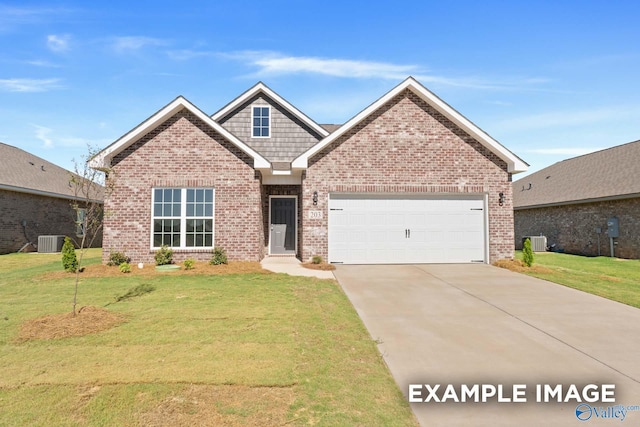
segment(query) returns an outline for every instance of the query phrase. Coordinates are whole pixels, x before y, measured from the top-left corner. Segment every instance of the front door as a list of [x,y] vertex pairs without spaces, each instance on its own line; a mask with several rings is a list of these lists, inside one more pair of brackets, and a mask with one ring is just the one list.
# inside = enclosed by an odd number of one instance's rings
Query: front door
[[296,197],[270,197],[270,254],[289,254],[296,255],[296,226],[297,222],[296,213]]

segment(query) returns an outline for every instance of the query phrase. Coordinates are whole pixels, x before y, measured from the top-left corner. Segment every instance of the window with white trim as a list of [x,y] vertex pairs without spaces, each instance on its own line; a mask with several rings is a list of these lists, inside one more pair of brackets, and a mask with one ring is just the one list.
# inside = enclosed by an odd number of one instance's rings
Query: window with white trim
[[86,225],[86,209],[84,208],[76,208],[76,236],[79,237],[83,237],[85,233]]
[[152,199],[152,248],[158,248],[165,244],[173,248],[213,248],[214,206],[214,189],[210,188],[154,188]]
[[270,137],[270,106],[253,106],[252,109],[252,121],[253,125],[252,130],[252,137],[261,138],[259,137],[266,138]]

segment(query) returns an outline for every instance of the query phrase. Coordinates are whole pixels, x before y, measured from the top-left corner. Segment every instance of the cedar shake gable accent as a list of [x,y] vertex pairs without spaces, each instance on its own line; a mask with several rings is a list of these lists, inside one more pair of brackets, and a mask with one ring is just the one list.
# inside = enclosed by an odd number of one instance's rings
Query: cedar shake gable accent
[[235,110],[240,106],[249,100],[261,94],[271,99],[280,106],[299,119],[306,125],[322,137],[326,137],[329,132],[306,115],[272,90],[262,82],[261,81],[229,103],[217,112],[212,115],[212,119],[217,122],[223,121]]
[[[228,104],[211,117],[215,121],[271,162],[290,162],[295,158],[315,145],[321,140],[328,135],[327,131],[265,85],[260,82]],[[269,136],[253,137],[252,107],[269,107],[270,117]]]
[[292,169],[307,169],[310,159],[354,128],[387,103],[405,90],[409,90],[415,94],[441,114],[501,159],[506,163],[508,172],[513,174],[526,171],[529,165],[470,121],[423,86],[413,78],[409,77],[404,81],[347,122],[316,145],[295,159],[292,164]]

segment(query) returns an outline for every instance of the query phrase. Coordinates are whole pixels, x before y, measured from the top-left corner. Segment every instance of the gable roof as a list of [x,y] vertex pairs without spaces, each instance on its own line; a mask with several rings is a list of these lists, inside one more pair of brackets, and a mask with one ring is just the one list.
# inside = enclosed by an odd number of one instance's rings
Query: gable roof
[[129,132],[101,151],[90,160],[90,166],[99,169],[105,169],[109,168],[113,157],[123,151],[135,142],[177,113],[184,109],[195,115],[207,125],[217,132],[248,155],[254,159],[254,168],[259,169],[269,168],[270,164],[266,159],[225,129],[193,104],[183,97],[179,96],[174,100]]
[[74,189],[70,181],[73,173],[41,158],[16,147],[0,142],[0,189],[58,198],[84,200],[83,196],[75,197]]
[[438,97],[423,86],[412,77],[408,77],[401,83],[333,132],[327,137],[294,160],[292,168],[307,169],[309,159],[364,120],[394,97],[406,89],[410,90],[435,109],[442,114],[492,152],[506,162],[510,173],[519,173],[527,170],[528,164],[483,131]]
[[212,119],[217,122],[224,118],[229,114],[246,102],[255,96],[261,93],[272,99],[275,102],[315,131],[322,137],[326,137],[329,133],[329,132],[310,118],[272,90],[262,82],[258,82],[258,83],[246,91],[214,114],[212,115]]
[[640,197],[640,145],[640,140],[559,162],[525,177],[513,183],[514,208],[518,209],[590,202],[635,197]]

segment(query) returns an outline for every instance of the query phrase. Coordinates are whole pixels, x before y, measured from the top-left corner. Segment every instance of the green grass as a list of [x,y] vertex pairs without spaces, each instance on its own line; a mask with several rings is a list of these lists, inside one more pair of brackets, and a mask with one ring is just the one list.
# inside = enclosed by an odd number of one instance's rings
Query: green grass
[[[606,257],[586,257],[566,254],[546,252],[535,253],[535,259],[533,268],[523,273],[587,292],[629,305],[640,308],[640,260],[629,260]],[[522,260],[522,251],[516,251],[516,257]]]
[[[417,425],[408,405],[390,375],[374,344],[343,292],[334,281],[275,274],[210,275],[183,275],[179,272],[150,276],[119,275],[111,277],[81,279],[78,306],[93,305],[126,315],[127,321],[108,331],[82,337],[24,342],[16,340],[20,325],[27,320],[46,315],[71,311],[73,276],[47,279],[47,273],[62,270],[60,254],[16,254],[0,256],[0,414],[0,425],[51,426],[147,425],[152,424],[198,425],[204,422],[233,425],[308,425]],[[114,302],[116,297],[142,285],[156,289],[124,301]],[[100,252],[92,249],[85,258],[85,264],[100,263]]]

